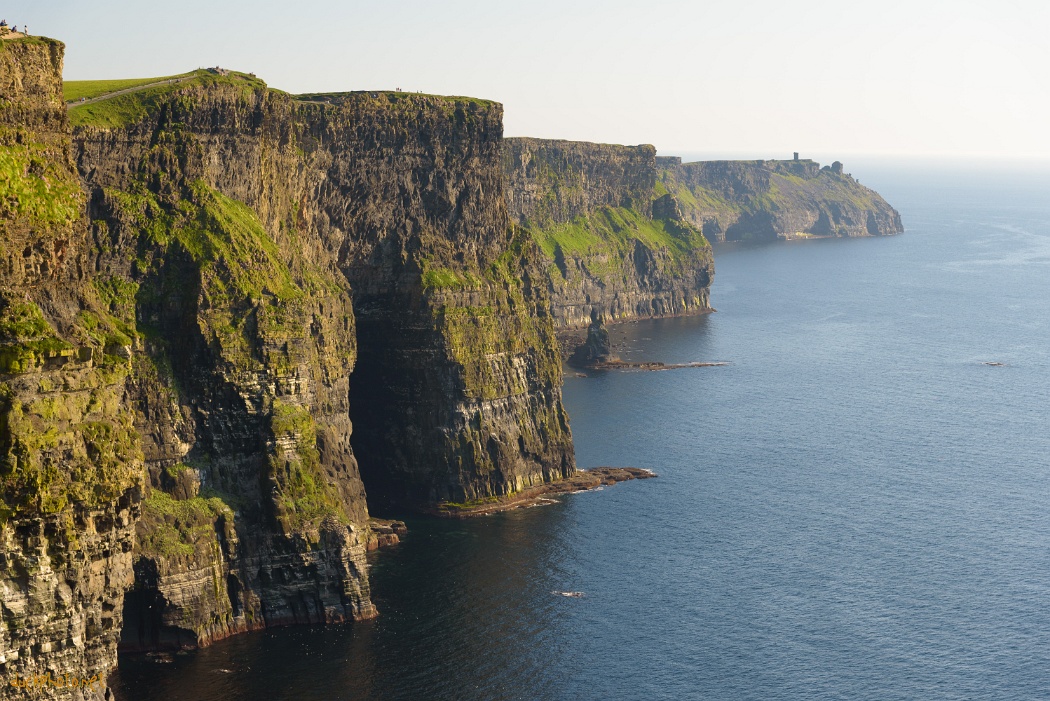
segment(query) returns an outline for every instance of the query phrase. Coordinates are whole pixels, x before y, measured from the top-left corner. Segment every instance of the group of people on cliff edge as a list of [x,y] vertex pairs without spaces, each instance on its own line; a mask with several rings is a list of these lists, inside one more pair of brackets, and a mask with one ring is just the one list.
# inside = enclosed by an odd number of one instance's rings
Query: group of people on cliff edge
[[[0,21],[0,36],[12,33],[19,34],[18,26],[16,25],[9,26],[5,18]],[[27,25],[24,25],[21,33],[25,36],[29,36]]]

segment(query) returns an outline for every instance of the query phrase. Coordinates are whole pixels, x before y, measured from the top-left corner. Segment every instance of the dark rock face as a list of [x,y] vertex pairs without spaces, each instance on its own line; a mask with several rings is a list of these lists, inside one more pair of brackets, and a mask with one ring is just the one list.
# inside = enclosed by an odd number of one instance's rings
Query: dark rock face
[[377,102],[365,94],[328,98],[355,128],[355,138],[335,137],[329,183],[359,195],[328,215],[341,218],[348,233],[339,254],[340,265],[354,291],[360,353],[358,369],[351,383],[352,412],[357,430],[355,445],[361,457],[370,498],[375,504],[398,503],[424,506],[442,501],[466,502],[510,493],[574,473],[571,438],[560,400],[560,367],[534,246],[508,227],[501,170],[502,110],[497,104],[470,101],[445,103],[428,98],[382,96],[403,107],[375,124],[376,135],[362,141],[360,123],[372,125]]
[[654,219],[660,219],[678,222],[682,222],[682,214],[680,206],[677,200],[674,196],[668,193],[658,197],[652,202],[652,214]]
[[604,207],[633,209],[646,217],[650,216],[656,154],[652,145],[630,146],[517,137],[505,139],[503,146],[503,171],[506,184],[507,207],[512,221],[544,225],[556,222],[568,222]]
[[860,236],[897,234],[904,231],[899,214],[879,195],[844,173],[840,161],[822,168],[812,160],[772,161],[714,161],[681,164],[680,159],[659,159],[659,190],[673,194],[681,206],[681,215],[715,241],[801,238],[807,236]]
[[552,314],[559,328],[574,328],[589,325],[593,311],[612,320],[709,312],[709,290],[714,271],[710,246],[699,229],[683,219],[674,196],[656,196],[657,160],[653,146],[622,146],[522,138],[504,140],[503,161],[510,218],[524,228],[538,244],[546,262]]
[[261,132],[264,123],[282,118],[281,105],[267,105],[265,92],[230,90],[231,86],[189,86],[147,119],[120,129],[76,129],[81,174],[90,192],[96,272],[112,286],[132,291],[125,315],[141,336],[129,400],[135,411],[153,489],[139,521],[135,587],[125,608],[129,618],[122,644],[129,649],[202,645],[241,631],[291,623],[335,622],[372,616],[364,558],[368,537],[364,490],[350,443],[349,380],[357,350],[349,287],[316,232],[296,219],[295,208],[314,173],[298,166],[293,149],[279,147],[280,135]]

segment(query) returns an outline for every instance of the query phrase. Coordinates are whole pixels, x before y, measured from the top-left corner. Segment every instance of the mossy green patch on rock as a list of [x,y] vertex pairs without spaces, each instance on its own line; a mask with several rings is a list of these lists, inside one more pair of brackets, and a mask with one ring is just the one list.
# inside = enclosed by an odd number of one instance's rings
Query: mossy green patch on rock
[[154,489],[142,503],[142,516],[137,526],[140,553],[148,557],[162,557],[167,558],[192,557],[200,546],[210,549],[216,538],[216,523],[221,518],[233,520],[233,510],[218,496],[205,497],[201,496],[179,500],[163,491]]
[[48,145],[32,141],[32,135],[22,130],[0,129],[0,231],[5,220],[30,220],[37,226],[69,226],[81,216],[83,207],[83,194],[78,180],[61,161],[56,161]]
[[327,481],[321,467],[314,419],[306,408],[275,399],[273,403],[270,424],[274,445],[270,459],[269,479],[276,518],[286,534],[316,531],[326,519],[333,518],[343,523],[349,523],[346,507],[341,501],[338,493]]
[[0,374],[18,374],[40,369],[52,358],[67,358],[74,356],[74,347],[60,337],[45,319],[39,307],[31,301],[19,301],[11,295],[0,295]]
[[425,263],[422,278],[422,284],[425,289],[476,289],[481,287],[484,283],[481,278],[467,271],[459,271],[444,267],[433,267]]
[[[527,298],[531,293],[526,287],[528,261],[535,259],[535,246],[524,229],[514,228],[507,249],[484,270],[461,272],[458,276],[471,281],[471,285],[447,286],[448,295],[435,288],[429,290],[437,307],[436,326],[442,335],[451,358],[459,369],[466,395],[473,400],[492,400],[503,396],[527,394],[531,382],[558,382],[558,363],[552,362],[555,345],[549,319],[536,316],[535,301]],[[540,355],[533,360],[530,369],[538,375],[531,376],[512,370],[514,357]],[[469,304],[453,292],[461,286],[472,290]]]
[[33,401],[28,402],[8,384],[0,385],[0,491],[8,510],[15,515],[52,514],[73,506],[89,509],[110,503],[142,481],[141,451],[130,415],[122,410],[121,398],[123,387],[122,376],[112,377],[104,368],[81,370],[70,374],[63,386],[44,391],[42,382],[38,387]]
[[[652,250],[665,251],[672,269],[668,273],[680,273],[682,266],[693,263],[692,257],[696,251],[706,249],[709,245],[702,233],[693,226],[683,222],[647,218],[634,209],[604,207],[592,213],[578,217],[570,222],[555,224],[547,228],[532,230],[536,241],[548,258],[554,261],[560,249],[562,255],[582,255],[596,260],[605,255],[607,264],[594,263],[588,268],[599,277],[622,274],[622,262],[630,258],[636,242],[640,242]],[[552,266],[554,275],[559,273],[557,266]]]
[[41,310],[36,304],[30,301],[19,302],[0,299],[0,343],[18,343],[37,340],[55,336],[55,332],[50,325],[44,318]]

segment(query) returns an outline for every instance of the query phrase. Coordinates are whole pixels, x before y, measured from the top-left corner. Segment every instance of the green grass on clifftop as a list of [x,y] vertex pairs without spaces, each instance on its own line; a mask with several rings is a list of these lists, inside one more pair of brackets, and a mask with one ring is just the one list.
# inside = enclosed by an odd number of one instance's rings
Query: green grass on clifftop
[[[194,87],[221,85],[229,85],[240,88],[245,96],[253,92],[267,87],[263,80],[244,74],[232,72],[224,77],[206,70],[198,70],[186,75],[188,79],[172,83],[167,83],[87,104],[70,106],[69,113],[70,122],[74,127],[87,126],[107,128],[121,128],[139,122],[155,112],[165,100],[175,93]],[[148,79],[147,84],[165,78]],[[107,81],[87,81],[92,82],[111,82]]]
[[466,96],[452,96],[415,92],[400,92],[392,90],[363,90],[361,91],[352,91],[325,93],[310,93],[295,95],[295,99],[306,101],[325,101],[354,96],[368,96],[374,99],[384,98],[392,102],[403,101],[410,101],[416,99],[435,99],[476,104],[480,106],[490,106],[497,103],[491,100]]
[[42,45],[52,47],[63,47],[64,43],[58,40],[42,36],[24,36],[22,37],[0,40],[0,51],[4,50],[5,46],[22,45]]
[[401,110],[415,110],[424,105],[437,106],[444,109],[449,116],[459,108],[468,113],[487,110],[499,105],[497,102],[480,98],[461,96],[448,96],[410,92],[378,91],[356,91],[336,93],[313,93],[296,95],[295,99],[304,102],[338,105],[350,101],[368,100]]

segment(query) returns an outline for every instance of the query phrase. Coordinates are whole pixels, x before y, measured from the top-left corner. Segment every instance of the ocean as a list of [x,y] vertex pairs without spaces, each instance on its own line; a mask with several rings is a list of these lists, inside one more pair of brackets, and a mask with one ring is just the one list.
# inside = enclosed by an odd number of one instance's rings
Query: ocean
[[717,247],[712,315],[616,325],[612,335],[625,359],[672,362],[725,361],[730,365],[659,372],[608,371],[566,377],[564,389],[580,466],[633,466],[653,469],[660,477],[559,498],[556,504],[463,521],[412,519],[402,544],[373,557],[372,588],[380,618],[351,626],[287,628],[240,636],[165,663],[126,655],[113,682],[121,697],[135,701],[335,700],[876,699],[1050,699],[1050,169],[878,162],[853,171],[901,211],[907,232],[895,237]]

